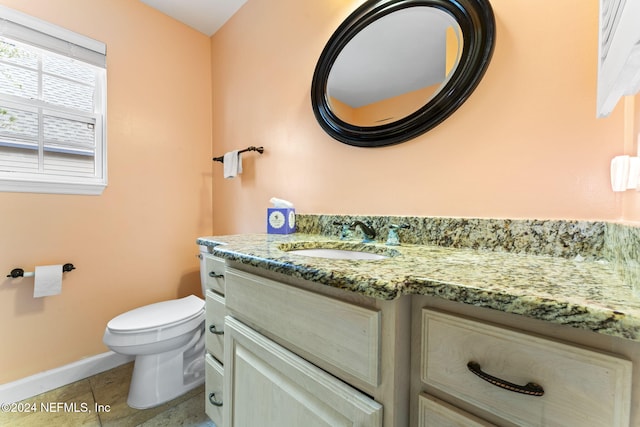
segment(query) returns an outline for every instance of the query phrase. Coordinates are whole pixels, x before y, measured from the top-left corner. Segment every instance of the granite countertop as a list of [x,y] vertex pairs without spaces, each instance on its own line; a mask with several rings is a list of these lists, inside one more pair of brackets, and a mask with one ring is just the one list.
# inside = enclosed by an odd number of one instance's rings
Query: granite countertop
[[[201,237],[196,243],[212,247],[212,254],[222,258],[343,289],[379,299],[390,300],[409,294],[436,296],[449,300],[502,311],[636,341],[640,341],[640,298],[623,279],[619,271],[608,261],[503,252],[425,245],[386,246],[380,243],[361,244],[356,240],[344,241],[320,235],[295,233],[288,235],[253,234]],[[325,247],[359,249],[390,255],[386,259],[370,261],[324,259],[287,253],[286,249],[299,249],[317,246],[319,242]]]

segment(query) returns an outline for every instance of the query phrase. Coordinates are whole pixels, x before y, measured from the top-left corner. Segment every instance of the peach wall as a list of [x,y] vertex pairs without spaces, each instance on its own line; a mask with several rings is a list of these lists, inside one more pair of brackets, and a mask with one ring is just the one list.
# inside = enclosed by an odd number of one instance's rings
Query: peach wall
[[640,200],[638,194],[613,194],[609,182],[609,164],[612,157],[623,152],[623,108],[619,105],[609,118],[595,119],[598,0],[545,1],[546,6],[509,0],[491,0],[497,20],[497,45],[487,74],[467,102],[441,125],[414,140],[399,145],[374,149],[349,147],[334,140],[322,131],[312,112],[309,91],[315,65],[323,47],[340,22],[363,1],[343,0],[304,2],[293,0],[251,0],[213,37],[214,151],[218,153],[251,145],[264,145],[265,155],[247,154],[244,175],[232,180],[222,180],[222,167],[214,168],[214,233],[259,232],[265,231],[265,210],[272,195],[294,201],[299,212],[357,214],[617,220],[640,218],[640,206],[624,210],[624,199]]
[[[624,100],[625,122],[625,149],[619,154],[627,154],[633,156],[639,155],[640,135],[640,94],[633,97],[628,97]],[[640,225],[640,193],[628,189],[624,194],[619,196],[623,199],[624,205],[623,218],[625,222],[633,224]]]
[[[0,193],[0,348],[0,384],[107,351],[102,342],[104,327],[109,319],[131,308],[200,291],[195,237],[211,233],[211,67],[209,38],[133,0],[0,0],[0,4],[10,7],[105,42],[108,53],[108,164],[109,184],[102,196],[81,196],[16,193]],[[18,265],[30,270],[36,265],[65,263],[73,262],[78,270],[65,274],[62,295],[33,300],[33,278],[5,280],[5,274]]]

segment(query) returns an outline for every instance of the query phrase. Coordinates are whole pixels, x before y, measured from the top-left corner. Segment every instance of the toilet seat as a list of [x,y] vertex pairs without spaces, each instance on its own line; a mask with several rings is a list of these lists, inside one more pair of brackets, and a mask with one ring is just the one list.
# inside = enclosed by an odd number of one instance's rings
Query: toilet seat
[[114,333],[138,333],[156,329],[176,326],[189,321],[202,315],[204,308],[204,301],[193,295],[179,299],[160,302],[137,308],[117,316],[107,323],[107,328]]
[[201,328],[205,319],[204,300],[193,295],[181,299],[165,301],[138,308],[122,314],[108,322],[103,338],[103,342],[112,349],[121,352],[126,352],[125,347],[147,345],[179,339],[188,339],[187,334],[196,331]]

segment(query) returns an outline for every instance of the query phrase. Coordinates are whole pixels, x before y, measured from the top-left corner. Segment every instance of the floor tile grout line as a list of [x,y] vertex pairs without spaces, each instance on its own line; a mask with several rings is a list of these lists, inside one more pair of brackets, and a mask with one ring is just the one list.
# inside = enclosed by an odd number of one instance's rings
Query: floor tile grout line
[[[89,379],[91,378],[86,378],[89,383],[93,401],[93,408],[95,409],[97,406],[97,402],[94,387],[94,383]],[[103,427],[102,418],[99,411],[97,411],[97,415],[99,426],[99,427]]]

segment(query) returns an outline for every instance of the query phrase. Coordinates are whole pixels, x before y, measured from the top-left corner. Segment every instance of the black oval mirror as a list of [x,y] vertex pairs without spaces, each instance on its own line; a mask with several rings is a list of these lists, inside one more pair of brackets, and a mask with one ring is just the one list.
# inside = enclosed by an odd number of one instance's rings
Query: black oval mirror
[[320,56],[312,81],[311,98],[315,116],[323,129],[336,140],[355,146],[374,147],[395,144],[414,138],[439,124],[455,111],[471,94],[483,76],[489,63],[495,43],[495,20],[488,0],[369,0],[352,13],[333,34]]

